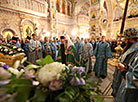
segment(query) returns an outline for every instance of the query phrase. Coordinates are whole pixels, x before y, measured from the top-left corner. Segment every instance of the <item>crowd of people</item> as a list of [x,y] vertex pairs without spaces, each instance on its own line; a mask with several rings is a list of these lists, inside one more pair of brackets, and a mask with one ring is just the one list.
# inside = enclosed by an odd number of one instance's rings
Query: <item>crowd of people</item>
[[[106,41],[105,36],[101,36],[100,38],[94,39],[81,39],[78,37],[75,39],[70,38],[69,35],[60,36],[60,38],[53,38],[53,39],[46,37],[45,36],[44,41],[38,39],[36,34],[32,34],[32,38],[31,39],[28,35],[25,40],[26,41],[22,41],[17,37],[11,37],[13,38],[6,42],[4,38],[0,38],[0,43],[8,43],[10,44],[24,49],[28,61],[34,64],[36,64],[36,60],[41,58],[45,58],[48,54],[52,57],[54,61],[57,61],[67,65],[72,64],[70,65],[76,66],[80,66],[85,67],[85,71],[88,73],[92,73],[92,56],[95,56],[96,59],[93,70],[95,72],[95,76],[100,77],[104,79],[107,75],[107,63],[108,59],[113,57],[112,55],[115,51],[115,47],[117,47],[117,42],[116,40],[110,41]],[[112,83],[113,92],[112,94],[115,98],[115,102],[137,102],[138,100],[138,81],[137,83],[138,77],[138,30],[134,28],[129,28],[131,29],[127,29],[124,33],[124,36],[125,40],[123,41],[121,45],[124,49],[120,57],[120,62],[116,68],[114,75],[113,84]]]
[[[25,39],[25,41],[23,41],[17,37],[13,36],[12,39],[11,39],[7,41],[3,38],[0,39],[0,43],[8,43],[10,44],[18,47],[24,49],[25,53],[27,57],[27,61],[32,63],[35,64],[37,59],[44,58],[48,55],[50,55],[53,59],[54,61],[58,61],[63,63],[64,64],[69,64],[77,66],[82,66],[86,68],[86,72],[90,73],[92,70],[92,58],[91,58],[94,54],[96,57],[96,63],[98,62],[102,64],[95,64],[94,69],[94,70],[96,73],[95,75],[99,77],[105,78],[107,75],[107,59],[112,57],[112,52],[111,54],[110,46],[111,46],[109,42],[105,41],[105,37],[103,35],[101,38],[93,39],[85,39],[77,37],[74,39],[70,38],[69,35],[64,35],[59,38],[55,38],[55,36],[52,40],[50,37],[45,37],[43,41],[38,38],[36,34],[32,34],[32,37],[27,36]],[[103,73],[102,68],[105,72],[106,73]],[[103,67],[103,63],[105,64]],[[104,52],[104,53],[101,52],[105,51]],[[101,73],[100,71],[101,69]],[[106,68],[103,68],[104,67]]]

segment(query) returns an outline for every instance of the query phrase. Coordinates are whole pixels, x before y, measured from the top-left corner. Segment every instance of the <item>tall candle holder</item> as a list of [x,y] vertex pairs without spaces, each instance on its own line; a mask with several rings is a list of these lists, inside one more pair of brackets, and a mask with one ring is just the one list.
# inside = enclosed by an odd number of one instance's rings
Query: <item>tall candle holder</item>
[[120,33],[118,36],[118,46],[115,48],[116,52],[116,58],[109,62],[110,65],[117,67],[119,63],[119,60],[118,60],[121,50],[122,52],[121,44],[121,40],[123,36],[123,32],[125,24],[127,12],[129,1],[130,0],[126,0],[125,8],[123,17],[122,22]]

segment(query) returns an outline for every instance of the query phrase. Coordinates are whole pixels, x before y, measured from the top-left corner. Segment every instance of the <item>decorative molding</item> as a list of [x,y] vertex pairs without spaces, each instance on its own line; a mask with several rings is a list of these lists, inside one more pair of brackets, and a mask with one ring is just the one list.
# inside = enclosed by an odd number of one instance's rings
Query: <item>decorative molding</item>
[[47,17],[47,11],[48,7],[47,9],[47,3],[45,1],[35,0],[12,0],[14,1],[8,0],[9,1],[6,0],[6,3],[2,3],[2,1],[0,0],[0,5],[1,3],[0,7],[3,7],[5,9],[9,9],[14,10],[19,12],[23,12],[35,15],[42,17]]

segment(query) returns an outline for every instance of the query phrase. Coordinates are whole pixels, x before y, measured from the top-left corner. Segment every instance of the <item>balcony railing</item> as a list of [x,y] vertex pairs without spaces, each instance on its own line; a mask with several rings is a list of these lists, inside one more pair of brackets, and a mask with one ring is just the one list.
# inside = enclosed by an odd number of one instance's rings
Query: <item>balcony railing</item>
[[4,5],[11,5],[16,7],[20,7],[26,9],[27,9],[41,13],[46,13],[47,11],[47,7],[46,2],[41,0],[42,1],[38,0],[0,0],[0,4],[1,6]]

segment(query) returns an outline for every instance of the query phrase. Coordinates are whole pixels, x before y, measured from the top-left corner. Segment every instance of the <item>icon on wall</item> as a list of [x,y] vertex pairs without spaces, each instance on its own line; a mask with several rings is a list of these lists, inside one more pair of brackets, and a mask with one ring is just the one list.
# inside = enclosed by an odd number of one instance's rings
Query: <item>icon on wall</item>
[[7,32],[4,32],[5,39],[7,42],[11,42],[10,41],[13,36],[13,33],[10,31],[6,31]]
[[33,33],[33,27],[30,25],[25,25],[24,28],[24,35],[25,39],[27,36],[31,37]]

